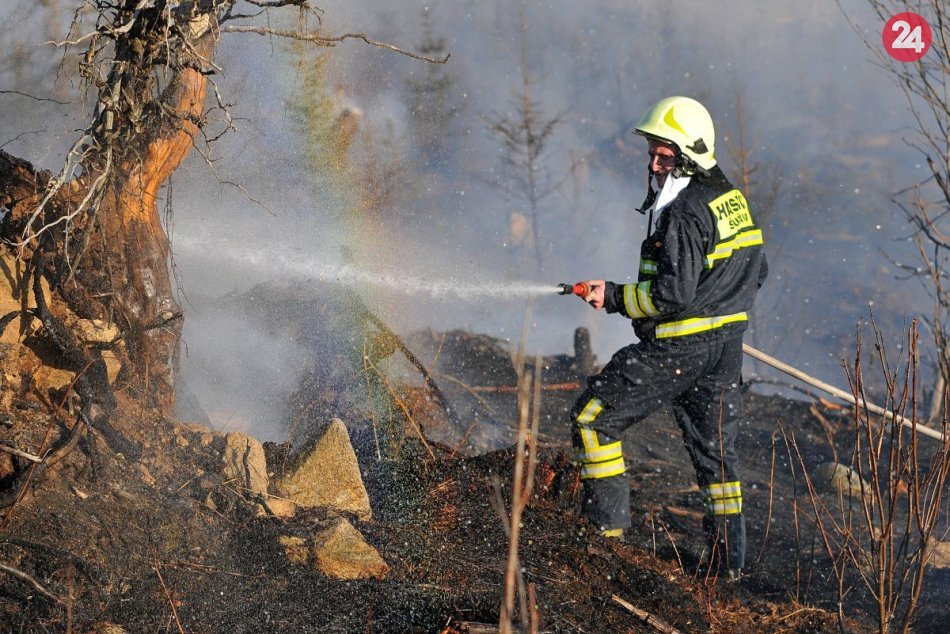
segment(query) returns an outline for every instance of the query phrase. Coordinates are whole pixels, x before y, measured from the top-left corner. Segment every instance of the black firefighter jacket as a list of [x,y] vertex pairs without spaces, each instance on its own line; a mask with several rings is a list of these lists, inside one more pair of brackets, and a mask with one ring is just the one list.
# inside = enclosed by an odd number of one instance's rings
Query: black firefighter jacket
[[761,228],[756,224],[744,195],[730,183],[717,165],[707,175],[694,175],[687,186],[664,210],[655,230],[642,242],[638,275],[636,284],[605,283],[605,308],[609,313],[620,312],[631,318],[638,338],[645,343],[699,342],[740,336],[747,326],[748,316],[758,290],[768,273]]

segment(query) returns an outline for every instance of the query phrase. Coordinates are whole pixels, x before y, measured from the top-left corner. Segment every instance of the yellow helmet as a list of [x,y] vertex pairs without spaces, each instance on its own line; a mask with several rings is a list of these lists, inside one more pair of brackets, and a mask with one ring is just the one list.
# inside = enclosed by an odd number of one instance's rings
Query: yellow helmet
[[635,128],[635,133],[674,144],[687,159],[686,171],[690,172],[688,160],[694,163],[703,170],[708,170],[717,164],[714,156],[715,134],[712,118],[704,106],[697,101],[687,97],[675,96],[662,99],[649,108]]

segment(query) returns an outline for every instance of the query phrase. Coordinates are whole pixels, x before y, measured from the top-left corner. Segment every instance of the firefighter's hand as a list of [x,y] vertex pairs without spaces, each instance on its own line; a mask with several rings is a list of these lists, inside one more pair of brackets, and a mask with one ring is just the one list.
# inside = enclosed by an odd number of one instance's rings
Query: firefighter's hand
[[596,309],[599,310],[603,308],[605,303],[605,280],[588,280],[584,282],[590,287],[589,293],[583,297],[584,301]]

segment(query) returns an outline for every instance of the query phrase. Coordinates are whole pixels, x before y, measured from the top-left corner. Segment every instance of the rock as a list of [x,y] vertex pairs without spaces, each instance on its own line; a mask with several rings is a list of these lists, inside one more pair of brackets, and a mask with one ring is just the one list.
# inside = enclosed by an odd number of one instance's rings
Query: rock
[[135,467],[141,475],[143,481],[150,487],[154,487],[156,483],[156,480],[151,473],[146,465],[141,462],[136,462]]
[[344,580],[372,578],[383,579],[389,574],[389,567],[379,554],[345,518],[339,518],[334,524],[316,534],[313,539],[312,553],[314,558],[314,567],[329,577]]
[[296,511],[296,506],[292,501],[274,497],[267,498],[268,507],[275,517],[290,518],[294,516]]
[[127,631],[123,627],[113,623],[107,622],[100,622],[95,624],[88,634],[127,634]]
[[[0,258],[0,317],[17,312],[0,332],[0,343],[15,347],[5,357],[3,368],[4,374],[18,375],[28,372],[31,377],[31,383],[42,391],[66,389],[75,380],[75,374],[62,369],[46,366],[48,351],[44,350],[41,341],[27,344],[33,348],[31,354],[40,358],[42,364],[38,373],[31,368],[17,367],[22,351],[16,350],[15,346],[27,341],[30,336],[41,328],[40,320],[31,313],[36,307],[32,284],[24,274],[24,263],[11,254],[2,254]],[[75,333],[82,342],[102,344],[116,341],[120,335],[118,327],[103,320],[78,318],[62,304],[56,304],[56,296],[52,294],[48,283],[45,278],[40,281],[43,293],[55,314]],[[104,350],[101,355],[105,363],[109,382],[113,384],[121,368],[121,362],[112,350]],[[7,385],[15,387],[20,380],[17,375],[15,380],[6,380]],[[27,366],[36,362],[27,360]]]
[[112,343],[118,340],[120,333],[118,326],[113,323],[98,319],[78,319],[76,322],[76,333],[79,339],[86,343],[92,343],[107,344]]
[[[9,322],[0,334],[0,341],[7,343],[14,343],[22,341],[22,335],[40,326],[40,321],[32,315],[31,310],[36,308],[32,285],[25,276],[25,262],[18,259],[12,254],[4,253],[0,258],[0,317],[15,311],[23,311]],[[40,281],[45,296],[49,298],[50,292],[49,286],[45,278]],[[21,317],[25,317],[25,324],[21,324]]]
[[310,549],[305,539],[293,536],[281,536],[277,539],[283,548],[288,559],[292,563],[298,565],[304,565],[309,561]]
[[223,454],[223,474],[227,480],[233,480],[232,485],[236,487],[245,499],[254,499],[259,495],[266,497],[268,488],[267,470],[263,447],[259,441],[252,437],[239,432],[232,432],[225,435],[225,446]]
[[107,379],[110,385],[114,385],[116,379],[122,367],[122,365],[115,353],[111,350],[103,350],[101,353],[102,359],[106,367]]
[[274,483],[274,491],[277,496],[293,501],[297,505],[308,507],[326,507],[337,511],[352,513],[361,519],[369,519],[372,515],[368,495],[364,486],[356,456],[344,424],[338,419],[333,419],[323,434],[312,446],[301,451],[294,459],[289,469]]
[[[862,493],[862,483],[857,473],[850,468],[842,464],[829,462],[819,465],[812,471],[811,478],[816,488],[822,492],[831,492],[850,493],[859,497]],[[870,485],[865,481],[863,485],[865,491],[869,490]]]
[[33,383],[45,392],[49,390],[61,391],[70,387],[73,383],[76,375],[70,371],[45,365],[40,365],[33,374]]

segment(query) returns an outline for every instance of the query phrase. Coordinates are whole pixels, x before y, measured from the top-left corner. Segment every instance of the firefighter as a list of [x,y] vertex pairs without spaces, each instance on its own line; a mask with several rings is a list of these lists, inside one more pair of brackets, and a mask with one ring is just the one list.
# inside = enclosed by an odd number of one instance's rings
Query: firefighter
[[630,526],[630,491],[621,442],[621,433],[665,404],[670,402],[693,466],[705,506],[703,525],[707,538],[707,562],[736,579],[744,566],[745,536],[739,464],[735,443],[741,413],[740,376],[742,360],[742,338],[755,297],[767,274],[762,234],[742,193],[726,179],[714,156],[715,138],[713,122],[705,107],[693,99],[678,96],[662,99],[646,111],[634,132],[646,138],[649,153],[647,198],[639,211],[649,216],[647,238],[642,242],[636,283],[625,284],[588,279],[589,292],[583,299],[593,307],[631,319],[638,341],[619,350],[597,375],[588,378],[588,386],[571,411],[573,444],[582,479],[582,512],[604,536],[622,538],[624,529]]

